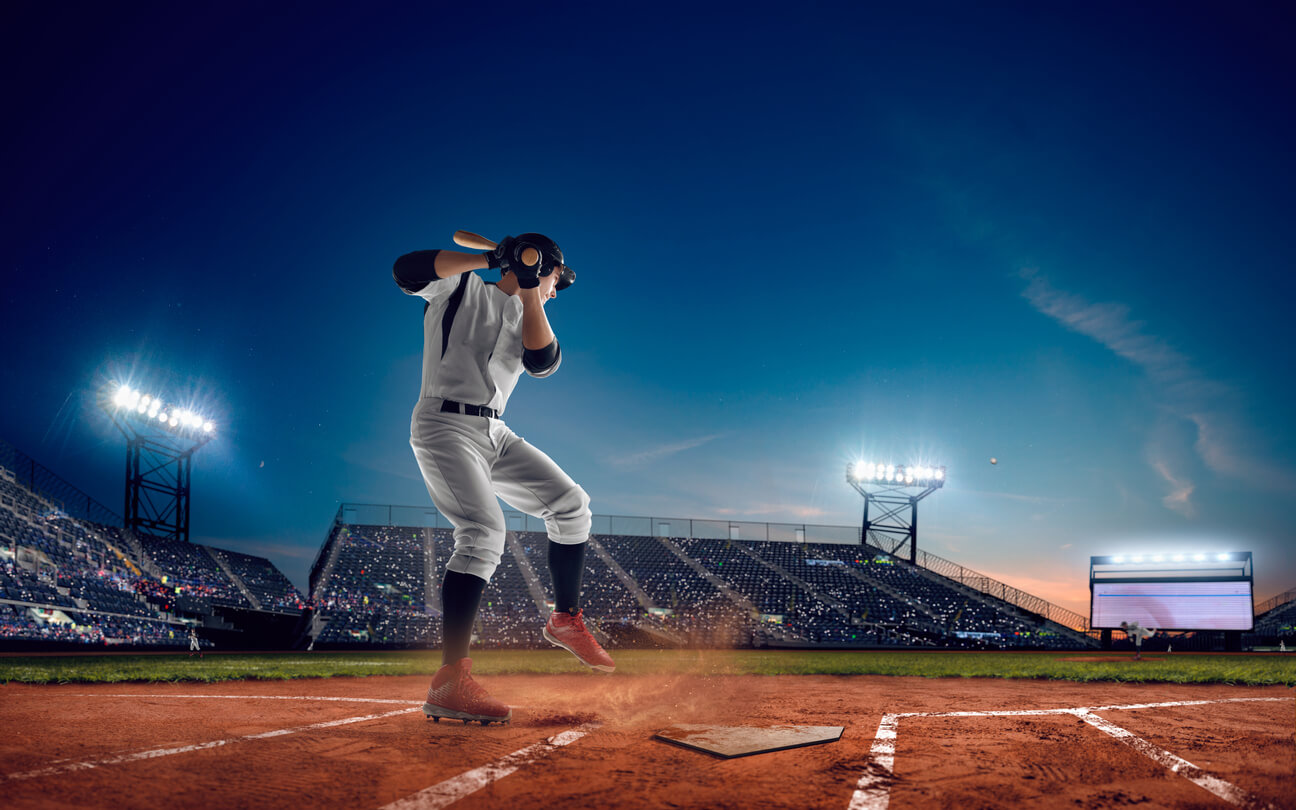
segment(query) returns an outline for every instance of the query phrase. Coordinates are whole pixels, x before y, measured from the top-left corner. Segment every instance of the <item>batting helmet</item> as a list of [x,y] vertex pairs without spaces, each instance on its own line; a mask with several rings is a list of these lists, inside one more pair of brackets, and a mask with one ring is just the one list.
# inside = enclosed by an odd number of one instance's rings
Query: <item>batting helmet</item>
[[515,266],[526,266],[522,259],[522,253],[528,248],[533,248],[541,254],[539,276],[548,276],[556,270],[561,274],[555,288],[561,291],[575,282],[575,272],[565,265],[562,251],[555,241],[546,236],[536,233],[525,233],[513,239],[507,254],[500,259],[501,272],[507,272]]

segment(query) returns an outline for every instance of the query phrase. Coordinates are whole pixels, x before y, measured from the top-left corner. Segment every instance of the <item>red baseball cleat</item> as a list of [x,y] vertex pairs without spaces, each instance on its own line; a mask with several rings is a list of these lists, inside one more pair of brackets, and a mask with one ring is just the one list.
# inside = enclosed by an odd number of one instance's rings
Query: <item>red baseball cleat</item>
[[507,723],[511,721],[511,709],[488,695],[486,691],[471,678],[471,658],[462,658],[456,663],[442,666],[435,675],[427,694],[426,702],[422,708],[425,715],[437,721],[442,718],[447,718],[463,720],[465,725],[472,721],[478,721],[485,725],[492,722]]
[[615,665],[611,658],[585,627],[582,619],[583,611],[579,611],[574,615],[564,612],[554,611],[550,616],[543,631],[544,638],[554,645],[564,648],[571,652],[584,664],[598,670],[610,673],[614,671]]

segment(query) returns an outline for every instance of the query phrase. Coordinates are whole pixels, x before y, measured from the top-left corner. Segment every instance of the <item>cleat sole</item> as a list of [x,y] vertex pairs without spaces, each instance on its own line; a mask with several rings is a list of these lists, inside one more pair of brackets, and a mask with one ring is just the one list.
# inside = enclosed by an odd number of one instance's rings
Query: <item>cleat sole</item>
[[482,724],[493,723],[510,724],[512,713],[510,709],[508,714],[502,717],[480,715],[457,711],[426,703],[421,707],[426,717],[437,722],[443,718],[461,720],[466,725],[474,721],[482,722]]
[[575,650],[549,633],[547,625],[542,632],[543,637],[552,644],[566,650],[571,653],[583,664],[598,671],[606,673],[612,673],[615,669],[615,665],[610,667],[605,665],[594,664],[587,661]]

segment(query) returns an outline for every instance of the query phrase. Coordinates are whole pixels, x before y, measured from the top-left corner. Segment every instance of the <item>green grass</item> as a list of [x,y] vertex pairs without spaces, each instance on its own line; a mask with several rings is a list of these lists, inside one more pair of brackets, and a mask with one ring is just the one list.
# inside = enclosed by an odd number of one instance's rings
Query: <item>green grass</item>
[[[1296,655],[1236,655],[1150,654],[1150,660],[1132,661],[1127,655],[1115,662],[1065,660],[1102,655],[1098,653],[987,653],[858,651],[675,651],[615,650],[619,675],[658,674],[737,675],[873,675],[939,677],[1033,678],[1083,682],[1100,681],[1296,686]],[[390,675],[431,675],[440,663],[436,651],[399,652],[331,652],[284,654],[210,654],[199,660],[186,654],[11,657],[0,657],[0,682],[32,683],[216,681]],[[536,673],[547,675],[585,670],[563,650],[538,651],[473,651],[475,674]]]

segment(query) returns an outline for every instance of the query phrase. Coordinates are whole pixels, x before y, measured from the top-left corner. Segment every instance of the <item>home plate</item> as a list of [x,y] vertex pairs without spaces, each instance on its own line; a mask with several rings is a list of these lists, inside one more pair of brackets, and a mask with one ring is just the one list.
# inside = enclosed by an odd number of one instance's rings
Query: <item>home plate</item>
[[775,726],[763,728],[681,724],[655,735],[655,739],[725,758],[732,758],[837,741],[842,735],[844,727],[830,726]]

